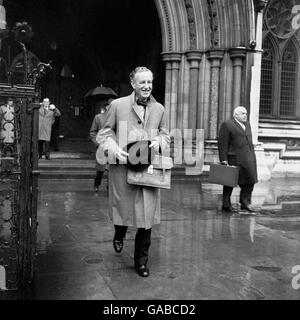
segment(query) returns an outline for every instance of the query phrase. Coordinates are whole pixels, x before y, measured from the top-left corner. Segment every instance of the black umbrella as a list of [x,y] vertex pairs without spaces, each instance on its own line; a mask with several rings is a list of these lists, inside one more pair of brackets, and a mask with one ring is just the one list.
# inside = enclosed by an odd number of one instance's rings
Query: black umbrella
[[104,99],[113,98],[117,98],[118,96],[116,92],[112,89],[108,87],[100,86],[98,86],[94,88],[89,90],[85,95],[84,98],[106,98]]

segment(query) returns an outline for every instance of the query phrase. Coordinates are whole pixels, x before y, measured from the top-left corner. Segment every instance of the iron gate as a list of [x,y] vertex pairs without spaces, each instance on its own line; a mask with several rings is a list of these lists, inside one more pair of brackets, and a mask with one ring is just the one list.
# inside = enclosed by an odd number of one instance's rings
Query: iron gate
[[[37,208],[37,204],[38,154],[37,150],[38,128],[38,97],[34,87],[30,85],[12,86],[0,84],[0,125],[0,237],[0,290],[13,290],[25,288],[32,283],[34,275],[34,264],[36,252]],[[13,110],[4,105],[8,97],[13,98],[14,102]]]

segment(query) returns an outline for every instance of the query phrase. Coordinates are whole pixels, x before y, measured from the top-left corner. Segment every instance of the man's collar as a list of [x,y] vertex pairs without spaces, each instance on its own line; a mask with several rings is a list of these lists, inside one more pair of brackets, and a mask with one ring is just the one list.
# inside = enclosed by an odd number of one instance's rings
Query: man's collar
[[[132,103],[132,104],[137,103],[138,98],[136,96],[134,90],[131,95]],[[155,98],[151,95],[150,95],[146,102],[146,106],[147,105],[150,103],[156,102]],[[138,104],[142,105],[141,103]]]
[[242,128],[245,128],[246,124],[247,123],[244,123],[235,118],[234,119],[238,124],[242,126]]

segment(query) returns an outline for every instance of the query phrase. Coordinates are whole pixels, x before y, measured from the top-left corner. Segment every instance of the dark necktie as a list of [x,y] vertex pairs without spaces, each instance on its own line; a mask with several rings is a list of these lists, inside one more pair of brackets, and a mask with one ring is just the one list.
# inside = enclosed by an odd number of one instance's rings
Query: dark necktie
[[145,108],[147,105],[147,101],[143,101],[137,100],[137,104],[143,106]]

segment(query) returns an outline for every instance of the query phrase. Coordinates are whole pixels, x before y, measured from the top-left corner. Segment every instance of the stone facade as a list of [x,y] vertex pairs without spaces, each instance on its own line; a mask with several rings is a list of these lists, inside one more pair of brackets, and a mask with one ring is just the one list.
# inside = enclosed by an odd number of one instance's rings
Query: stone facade
[[[266,20],[268,20],[273,38],[278,35],[282,44],[292,32],[277,30],[268,10],[271,4],[279,7],[281,1],[271,0],[155,0],[146,3],[148,15],[144,17],[150,26],[144,28],[143,38],[150,40],[142,46],[133,47],[134,41],[124,49],[114,46],[119,42],[109,41],[109,37],[104,39],[105,49],[95,47],[95,41],[88,41],[84,32],[80,35],[70,32],[75,43],[81,43],[69,55],[77,54],[77,58],[66,62],[73,64],[72,68],[83,65],[90,82],[80,76],[70,79],[64,79],[58,74],[58,88],[50,87],[46,94],[55,96],[59,101],[54,100],[63,110],[61,129],[63,134],[70,137],[79,133],[84,137],[93,116],[92,112],[87,112],[82,97],[90,87],[101,84],[112,87],[121,97],[131,90],[128,81],[129,68],[137,63],[142,63],[154,71],[155,77],[154,94],[166,107],[170,129],[193,129],[192,138],[196,138],[196,129],[203,129],[205,141],[205,162],[218,161],[216,145],[219,126],[225,120],[231,118],[233,109],[240,104],[247,108],[260,163],[263,168],[263,177],[270,177],[271,170],[262,165],[272,152],[276,153],[272,159],[279,155],[271,148],[277,139],[280,144],[286,143],[281,140],[286,139],[287,151],[293,142],[291,138],[296,139],[295,145],[300,145],[299,131],[300,121],[289,120],[284,122],[272,119],[261,119],[260,113],[261,72]],[[136,17],[140,16],[137,0],[123,0],[124,18],[130,14]],[[106,21],[105,9],[119,11],[115,4],[109,5],[103,1],[93,2],[95,6],[101,4],[104,8],[102,13],[98,13],[90,18]],[[61,28],[67,32],[77,23],[78,18],[72,11],[66,25],[62,24]],[[118,24],[117,29],[118,37],[124,38],[124,44],[131,38],[131,29],[119,35],[121,31]],[[74,111],[76,106],[80,106],[80,120]],[[81,130],[74,130],[79,123]],[[108,30],[104,22],[102,29]],[[73,87],[66,82],[74,82]],[[282,0],[286,3],[296,1]],[[94,37],[98,33],[93,29]],[[83,18],[87,19],[88,11]],[[77,10],[78,15],[83,11]],[[277,145],[276,150],[282,149]]]
[[252,40],[256,41],[255,18],[257,14],[253,1],[198,0],[180,1],[157,0],[156,3],[162,25],[163,51],[162,55],[166,66],[166,88],[165,105],[168,111],[171,129],[177,126],[181,129],[205,128],[205,138],[211,140],[216,139],[219,125],[222,121],[230,117],[233,109],[236,105],[243,104],[250,110],[250,87],[251,76],[246,77],[245,74],[250,73],[254,58],[255,48],[248,47]]
[[[267,1],[211,0],[193,0],[185,1],[155,0],[162,26],[163,48],[162,56],[166,67],[165,105],[168,114],[170,129],[193,129],[193,138],[197,129],[204,129],[205,145],[205,162],[218,161],[216,145],[219,126],[225,120],[231,118],[233,109],[239,105],[243,105],[248,109],[254,137],[257,142],[259,108],[260,72],[263,10]],[[263,165],[260,171],[261,178],[266,179],[271,176]],[[258,149],[259,157],[259,162],[264,162],[264,155],[261,144]]]

